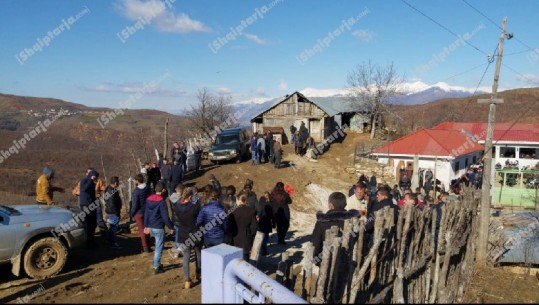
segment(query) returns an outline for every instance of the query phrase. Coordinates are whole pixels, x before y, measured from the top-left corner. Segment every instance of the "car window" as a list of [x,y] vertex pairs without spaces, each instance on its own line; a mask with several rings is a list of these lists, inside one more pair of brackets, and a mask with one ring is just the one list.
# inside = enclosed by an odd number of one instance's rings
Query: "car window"
[[239,142],[238,139],[238,135],[236,134],[232,134],[228,135],[219,135],[216,140],[215,144],[220,145],[234,144]]

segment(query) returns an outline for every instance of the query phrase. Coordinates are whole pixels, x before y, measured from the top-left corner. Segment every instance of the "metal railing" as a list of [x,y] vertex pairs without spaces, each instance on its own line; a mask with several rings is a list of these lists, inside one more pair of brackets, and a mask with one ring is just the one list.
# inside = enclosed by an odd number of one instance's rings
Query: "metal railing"
[[255,267],[243,259],[243,250],[239,248],[223,244],[202,250],[202,292],[201,303],[212,303],[241,304],[245,301],[256,304],[261,304],[266,303],[267,298],[272,303],[280,304],[284,303],[303,304],[307,304],[308,302],[277,282]]

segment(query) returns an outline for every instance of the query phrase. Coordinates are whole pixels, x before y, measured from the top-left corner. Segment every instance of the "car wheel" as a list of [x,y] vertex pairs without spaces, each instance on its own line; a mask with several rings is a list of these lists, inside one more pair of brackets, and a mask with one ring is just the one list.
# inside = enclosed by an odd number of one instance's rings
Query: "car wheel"
[[63,244],[57,239],[50,237],[43,238],[36,241],[28,248],[24,255],[24,269],[28,276],[35,279],[44,279],[56,275],[61,271],[67,260],[67,250]]
[[238,164],[242,162],[242,156],[241,155],[237,157],[236,158],[235,163]]

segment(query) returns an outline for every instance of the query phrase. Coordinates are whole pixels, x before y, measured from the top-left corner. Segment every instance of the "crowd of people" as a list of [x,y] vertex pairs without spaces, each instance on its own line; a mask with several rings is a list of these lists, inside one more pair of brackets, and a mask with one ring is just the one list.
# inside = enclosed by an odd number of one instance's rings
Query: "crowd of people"
[[[395,225],[398,218],[399,212],[403,207],[408,205],[420,210],[427,209],[434,209],[437,211],[435,239],[434,242],[436,248],[437,242],[437,233],[440,227],[442,211],[442,207],[449,202],[448,198],[449,194],[445,192],[439,193],[436,199],[422,192],[419,188],[414,192],[409,188],[401,190],[397,184],[392,187],[384,182],[375,184],[377,179],[374,172],[369,180],[363,173],[359,178],[357,182],[350,188],[348,197],[344,194],[340,192],[335,192],[330,195],[328,199],[328,211],[325,213],[317,212],[316,216],[317,220],[312,235],[312,240],[314,248],[314,254],[313,261],[318,265],[321,261],[322,249],[326,234],[325,232],[333,226],[343,229],[345,219],[356,217],[362,217],[366,220],[365,231],[365,240],[364,244],[368,247],[371,245],[374,228],[375,218],[375,212],[388,207],[394,214]],[[374,183],[376,186],[372,187]]]
[[[241,248],[245,259],[249,259],[256,232],[260,231],[263,235],[261,255],[268,255],[270,234],[276,230],[277,244],[286,245],[285,238],[290,225],[291,188],[282,182],[277,182],[272,190],[264,192],[259,198],[253,189],[254,182],[248,178],[237,195],[234,185],[222,187],[218,179],[212,174],[208,175],[208,183],[201,188],[185,186],[181,180],[167,190],[166,184],[173,182],[162,177],[158,181],[152,173],[156,167],[147,163],[134,178],[135,187],[132,193],[130,205],[128,209],[129,217],[137,226],[140,239],[141,253],[147,253],[154,252],[152,266],[156,274],[164,272],[161,261],[166,235],[165,226],[174,234],[174,245],[172,251],[174,257],[183,256],[184,288],[190,288],[195,280],[200,280],[201,264],[201,249],[225,243]],[[86,232],[86,245],[88,249],[99,249],[95,237],[97,227],[111,248],[122,249],[116,238],[120,222],[123,204],[119,191],[120,182],[117,176],[111,177],[107,186],[94,168],[88,168],[85,175],[72,190],[72,194],[77,197],[81,210],[88,211],[83,220]],[[45,167],[36,187],[38,204],[53,205],[53,192],[65,190],[51,185],[54,171],[51,167]],[[191,278],[189,268],[191,252],[195,254],[195,279]],[[154,237],[153,244],[150,237]]]
[[[249,259],[256,232],[260,231],[263,235],[261,255],[269,254],[270,233],[276,232],[277,244],[284,245],[290,222],[291,187],[278,181],[272,190],[257,196],[253,189],[253,181],[248,178],[237,193],[234,185],[224,187],[213,174],[208,175],[208,183],[201,187],[188,187],[183,184],[187,170],[186,146],[182,143],[174,143],[170,154],[172,163],[160,156],[158,162],[146,163],[134,178],[135,185],[128,208],[129,218],[138,228],[141,252],[146,253],[154,252],[152,266],[156,274],[164,272],[161,261],[166,235],[165,226],[174,234],[173,257],[183,257],[184,288],[190,288],[195,280],[200,280],[201,264],[201,249],[225,243],[241,248],[245,259]],[[335,224],[342,229],[345,219],[363,216],[366,220],[366,245],[373,233],[375,212],[388,206],[393,211],[396,222],[400,209],[407,205],[420,209],[431,208],[441,212],[441,207],[447,203],[447,193],[443,192],[434,200],[428,191],[423,194],[419,188],[413,192],[405,179],[392,188],[383,181],[378,182],[375,171],[369,178],[364,173],[350,189],[348,196],[336,191],[328,197],[328,213],[318,212],[312,236],[315,257],[321,255],[326,230]],[[78,197],[80,208],[88,212],[84,220],[88,249],[94,249],[98,247],[94,237],[97,227],[112,248],[122,248],[115,237],[120,223],[123,204],[119,191],[120,183],[118,176],[112,176],[106,185],[94,168],[88,168],[84,176],[73,189],[72,194]],[[278,169],[282,152],[281,144],[268,131],[266,135],[255,133],[252,140],[253,164],[272,161]],[[53,169],[45,167],[36,187],[37,204],[53,204],[53,192],[65,190],[52,186]],[[193,251],[195,258],[195,279],[190,276],[190,258]],[[301,127],[292,138],[294,145],[303,141]],[[194,168],[196,172],[200,167],[200,159]],[[438,226],[441,217],[438,212]],[[154,238],[153,244],[150,235]]]
[[282,157],[283,152],[281,140],[279,139],[268,130],[265,134],[261,132],[255,132],[252,136],[250,141],[251,161],[251,165],[256,165],[269,162],[274,165],[277,169],[281,167]]

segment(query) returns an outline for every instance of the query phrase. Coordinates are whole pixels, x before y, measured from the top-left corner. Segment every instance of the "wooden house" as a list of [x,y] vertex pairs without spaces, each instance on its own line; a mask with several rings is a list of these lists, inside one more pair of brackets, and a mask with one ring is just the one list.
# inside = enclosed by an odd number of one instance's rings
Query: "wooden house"
[[344,97],[306,97],[297,91],[292,94],[275,100],[275,103],[268,109],[260,113],[250,120],[252,125],[253,132],[257,131],[261,131],[266,127],[282,127],[285,133],[283,143],[288,143],[291,137],[290,130],[292,124],[298,129],[303,121],[310,134],[317,143],[321,142],[329,136],[335,129],[349,126],[350,120],[357,112],[362,112],[361,109],[354,109],[354,106]]

